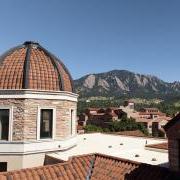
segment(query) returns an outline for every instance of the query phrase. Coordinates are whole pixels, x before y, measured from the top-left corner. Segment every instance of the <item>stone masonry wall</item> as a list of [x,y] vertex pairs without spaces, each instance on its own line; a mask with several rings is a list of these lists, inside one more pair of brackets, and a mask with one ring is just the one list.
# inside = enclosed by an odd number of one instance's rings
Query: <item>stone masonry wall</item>
[[[37,136],[36,131],[37,133],[36,125],[37,127],[37,121],[38,107],[43,108],[56,108],[56,139],[58,140],[62,140],[71,136],[71,121],[70,123],[71,118],[70,109],[77,109],[77,104],[78,103],[69,101],[61,100],[48,100],[30,99],[26,99],[25,102],[25,120],[24,124],[25,130],[24,136],[25,140],[35,140]],[[74,135],[76,131],[75,128],[75,121],[74,124],[73,129]]]
[[24,112],[25,110],[24,99],[0,99],[0,107],[2,108],[6,107],[8,108],[12,108],[13,106],[13,126],[12,139],[15,141],[21,141],[24,137],[24,133],[23,135],[24,129]]
[[77,104],[78,103],[64,100],[51,100],[29,99],[0,99],[0,106],[13,107],[13,141],[19,141],[36,140],[37,138],[37,123],[38,111],[38,107],[43,108],[55,108],[56,110],[56,132],[55,139],[58,140],[63,140],[72,136],[76,133],[76,122],[73,123],[73,133],[71,136],[71,118],[70,109],[75,109],[76,114]]

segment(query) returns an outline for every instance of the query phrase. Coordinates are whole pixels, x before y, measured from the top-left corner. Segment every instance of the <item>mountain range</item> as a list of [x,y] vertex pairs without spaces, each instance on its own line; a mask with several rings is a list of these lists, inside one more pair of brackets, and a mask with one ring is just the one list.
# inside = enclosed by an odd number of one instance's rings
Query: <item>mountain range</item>
[[115,97],[119,97],[123,96],[132,97],[155,98],[163,98],[171,96],[175,96],[180,95],[180,82],[177,81],[172,83],[166,82],[155,76],[150,75],[146,75],[134,73],[126,70],[113,70],[108,72],[96,74],[89,74],[82,77],[80,79],[74,80],[75,90],[75,92],[79,94],[81,98],[82,97],[96,97],[100,96]]

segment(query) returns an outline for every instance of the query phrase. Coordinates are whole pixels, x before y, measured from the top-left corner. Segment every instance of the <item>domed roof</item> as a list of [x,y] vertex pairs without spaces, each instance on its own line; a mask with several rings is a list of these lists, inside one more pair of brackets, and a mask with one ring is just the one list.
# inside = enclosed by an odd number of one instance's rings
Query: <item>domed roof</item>
[[0,89],[32,89],[37,90],[60,91],[66,91],[73,92],[73,84],[71,76],[67,69],[61,61],[56,57],[49,52],[39,44],[35,42],[28,41],[21,45],[11,49],[5,53],[0,57]]

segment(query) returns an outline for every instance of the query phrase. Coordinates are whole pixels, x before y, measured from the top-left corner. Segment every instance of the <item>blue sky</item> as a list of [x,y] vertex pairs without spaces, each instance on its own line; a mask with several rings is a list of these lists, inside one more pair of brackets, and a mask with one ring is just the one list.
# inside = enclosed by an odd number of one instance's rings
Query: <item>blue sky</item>
[[95,73],[107,71],[114,69],[124,69],[139,73],[150,74],[156,75],[166,81],[170,81],[180,80],[180,0],[75,0],[0,0],[0,53],[2,53],[11,47],[22,43],[27,40],[33,40],[38,42],[62,59],[71,72],[74,79],[82,76],[88,73]]

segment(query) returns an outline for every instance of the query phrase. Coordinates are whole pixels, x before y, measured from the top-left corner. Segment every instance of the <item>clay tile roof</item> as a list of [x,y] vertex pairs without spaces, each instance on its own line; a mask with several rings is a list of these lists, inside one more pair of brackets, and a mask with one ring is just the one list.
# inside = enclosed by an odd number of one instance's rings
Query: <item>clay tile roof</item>
[[66,91],[73,92],[73,84],[71,76],[64,64],[56,57],[49,52],[39,44],[35,42],[28,41],[21,45],[11,49],[5,53],[0,57],[0,89],[33,89],[37,90],[60,91]]
[[0,180],[9,180],[7,179],[16,180],[22,179],[24,180],[28,179],[35,180],[43,180],[41,179],[50,180],[57,180],[61,179],[66,180],[91,180],[89,179],[96,180],[125,180],[123,179],[132,180],[145,180],[143,179],[150,180],[174,180],[179,179],[180,173],[173,172],[166,168],[136,162],[123,159],[100,154],[91,154],[89,155],[85,155],[74,157],[67,162],[35,168],[9,172],[3,173],[0,174]]
[[158,143],[160,144],[156,144],[146,145],[146,147],[150,148],[159,149],[168,150],[168,143]]

